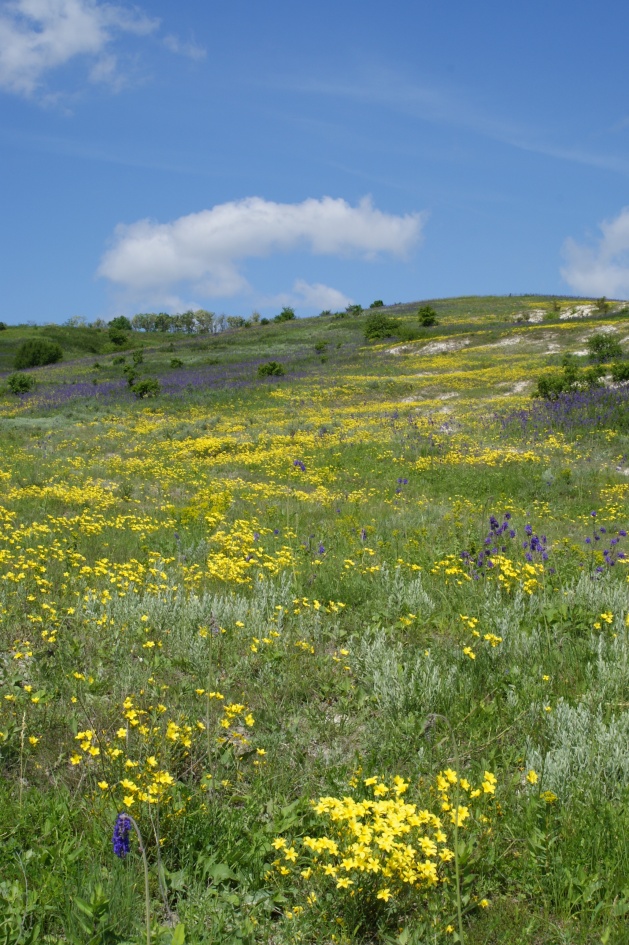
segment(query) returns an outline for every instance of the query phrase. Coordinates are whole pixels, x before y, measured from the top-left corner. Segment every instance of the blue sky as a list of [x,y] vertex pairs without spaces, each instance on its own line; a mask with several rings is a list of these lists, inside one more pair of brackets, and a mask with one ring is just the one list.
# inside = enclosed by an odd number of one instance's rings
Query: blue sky
[[273,314],[288,303],[302,316],[380,298],[388,302],[467,294],[560,293],[629,298],[629,74],[625,63],[629,8],[623,3],[530,1],[525,5],[484,0],[446,5],[405,0],[375,3],[322,0],[313,5],[276,1],[102,3],[98,0],[0,0],[0,286],[0,318],[8,323],[110,318],[117,314],[202,307],[230,314]]

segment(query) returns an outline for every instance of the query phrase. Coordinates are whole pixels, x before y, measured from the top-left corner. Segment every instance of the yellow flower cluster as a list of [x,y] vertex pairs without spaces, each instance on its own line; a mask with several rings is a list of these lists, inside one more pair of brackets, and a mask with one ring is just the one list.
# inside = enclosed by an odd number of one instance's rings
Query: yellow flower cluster
[[[486,770],[481,784],[474,789],[466,778],[458,778],[455,771],[447,769],[438,775],[429,794],[440,802],[441,816],[428,808],[409,801],[407,796],[412,787],[411,782],[397,775],[389,782],[376,777],[351,780],[356,791],[366,796],[322,797],[312,804],[314,811],[327,827],[327,831],[318,837],[308,836],[289,842],[285,837],[277,837],[272,844],[279,854],[274,866],[278,874],[284,877],[297,868],[302,879],[309,881],[314,877],[333,884],[335,889],[372,896],[385,902],[407,889],[428,890],[448,881],[446,866],[454,859],[451,838],[454,827],[463,828],[472,817],[472,806],[494,796],[497,778]],[[456,794],[466,798],[465,806],[456,802]],[[481,814],[480,819],[486,823],[487,818]]]

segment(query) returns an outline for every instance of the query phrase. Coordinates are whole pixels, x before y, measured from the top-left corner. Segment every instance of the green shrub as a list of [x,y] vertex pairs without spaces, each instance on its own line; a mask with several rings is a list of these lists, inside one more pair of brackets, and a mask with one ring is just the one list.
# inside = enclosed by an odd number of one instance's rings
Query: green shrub
[[263,317],[262,319],[261,317],[259,324],[262,325],[266,325],[270,324],[270,320],[267,318]]
[[621,383],[629,381],[629,362],[619,362],[611,365],[611,372],[613,380],[617,383]]
[[126,357],[124,356],[117,356],[113,358],[112,363],[114,365],[118,365],[125,364],[126,362]]
[[26,341],[21,344],[17,351],[14,363],[15,368],[19,370],[32,367],[42,366],[60,361],[63,356],[63,352],[59,344],[40,338]]
[[257,371],[259,377],[272,376],[283,376],[285,373],[284,367],[279,362],[271,361],[264,364],[259,365]]
[[26,374],[17,373],[10,375],[7,379],[7,383],[10,391],[17,395],[28,392],[35,387],[35,378]]
[[274,317],[274,322],[283,322],[295,319],[296,315],[294,309],[290,307],[284,307],[280,313]]
[[178,358],[172,358],[170,361],[170,367],[173,368],[178,368],[182,367],[184,363],[182,359]]
[[570,389],[570,385],[564,373],[557,371],[553,371],[541,375],[537,380],[536,390],[533,396],[548,400],[555,400],[563,393]]
[[328,342],[326,341],[320,341],[315,344],[315,350],[318,354],[322,354],[328,346]]
[[347,314],[353,316],[360,316],[364,310],[360,304],[352,304],[347,306],[346,311]]
[[139,399],[158,396],[162,390],[159,381],[155,378],[147,378],[132,385],[131,389],[135,396]]
[[143,363],[144,359],[142,350],[137,350],[133,352],[132,357],[133,364],[136,365]]
[[556,400],[561,394],[576,390],[590,389],[601,386],[600,378],[605,373],[605,369],[600,365],[593,365],[585,370],[581,371],[573,355],[566,354],[562,360],[563,371],[550,371],[538,377],[536,389],[533,396],[549,400]]
[[109,328],[117,329],[128,332],[132,331],[132,324],[130,320],[125,316],[118,316],[112,320],[109,324]]
[[431,327],[438,324],[437,315],[436,311],[430,306],[426,305],[419,308],[417,313],[420,323],[423,327]]
[[4,322],[0,321],[0,331],[2,331],[7,330],[8,326]]
[[116,347],[121,347],[128,342],[128,333],[121,329],[110,326],[108,332],[109,339]]
[[602,363],[618,358],[623,357],[623,350],[618,340],[606,334],[599,333],[591,336],[587,343],[590,359]]
[[372,309],[382,307],[384,306],[384,301],[379,299],[374,301],[370,304],[370,308]]
[[379,340],[394,335],[400,329],[400,324],[398,320],[392,319],[380,312],[375,312],[367,317],[365,325],[365,337],[367,341]]
[[138,375],[133,366],[127,364],[123,369],[123,374],[126,376],[128,384],[132,389],[137,380]]

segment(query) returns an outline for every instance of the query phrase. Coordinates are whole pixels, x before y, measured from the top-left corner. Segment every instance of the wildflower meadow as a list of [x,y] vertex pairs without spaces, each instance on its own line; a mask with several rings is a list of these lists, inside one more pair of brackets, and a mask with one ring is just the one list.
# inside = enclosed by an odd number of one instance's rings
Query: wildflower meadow
[[[0,333],[0,945],[291,945],[295,943],[617,945],[629,942],[629,387],[621,372],[629,349],[629,310],[620,304],[527,296],[446,299],[363,312],[359,308],[309,319],[237,320],[225,331],[143,316],[134,327],[12,326]],[[48,363],[15,370],[19,347],[40,339],[63,353]],[[563,367],[567,381],[536,398],[538,378]],[[592,336],[613,338],[614,369],[599,360]]]

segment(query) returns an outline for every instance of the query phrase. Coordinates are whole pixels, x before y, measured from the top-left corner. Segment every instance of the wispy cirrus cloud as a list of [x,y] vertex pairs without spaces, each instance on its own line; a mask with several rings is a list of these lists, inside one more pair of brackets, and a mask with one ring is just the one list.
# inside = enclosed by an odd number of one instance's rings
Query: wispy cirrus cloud
[[624,207],[615,218],[600,223],[601,236],[596,243],[588,245],[581,244],[570,238],[565,241],[563,249],[565,264],[561,269],[561,273],[566,282],[580,294],[618,298],[629,297],[629,207]]
[[578,143],[560,143],[544,130],[524,122],[505,118],[492,114],[472,100],[464,90],[409,79],[394,69],[378,66],[372,63],[368,74],[346,81],[341,78],[286,83],[286,90],[307,95],[343,99],[378,106],[434,124],[463,129],[520,150],[538,154],[555,159],[612,171],[629,176],[629,161],[623,156],[589,150]]
[[163,44],[169,51],[193,60],[201,60],[206,58],[207,53],[206,49],[192,40],[188,41],[184,40],[172,34],[167,34],[163,40]]
[[[136,295],[171,294],[174,288],[184,286],[186,291],[206,298],[216,296],[228,297],[251,291],[243,270],[246,260],[300,251],[312,254],[373,259],[382,253],[404,258],[421,239],[424,217],[422,213],[395,215],[378,210],[367,197],[354,207],[344,200],[328,197],[307,199],[300,203],[278,203],[258,197],[250,197],[184,216],[168,223],[145,220],[115,228],[111,246],[102,259],[97,273],[117,286]],[[320,284],[313,285],[297,280],[290,299],[301,298],[316,306],[335,307],[348,301],[342,292]]]

